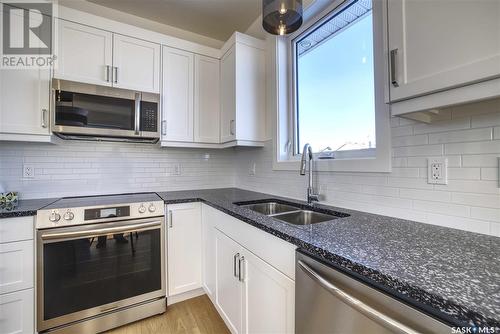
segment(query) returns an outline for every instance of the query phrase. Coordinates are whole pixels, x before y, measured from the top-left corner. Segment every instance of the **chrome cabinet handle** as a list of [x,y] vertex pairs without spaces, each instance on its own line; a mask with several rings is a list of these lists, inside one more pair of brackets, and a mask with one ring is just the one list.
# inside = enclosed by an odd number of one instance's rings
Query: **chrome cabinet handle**
[[172,210],[169,210],[168,212],[168,216],[169,228],[172,228],[173,226],[173,220],[172,216],[173,218]]
[[239,274],[237,272],[237,266],[236,264],[237,260],[239,261],[240,254],[238,253],[236,253],[233,257],[233,275],[234,277],[238,277]]
[[114,83],[118,83],[118,69],[117,67],[113,67],[113,75]]
[[133,224],[122,226],[87,230],[71,232],[49,233],[40,235],[42,240],[66,239],[70,239],[83,237],[98,236],[110,234],[123,233],[144,230],[156,229],[161,226],[162,222],[160,221],[154,221],[152,222],[143,223],[137,224]]
[[140,109],[141,101],[141,94],[137,92],[135,94],[135,124],[134,128],[136,136],[137,135],[139,135],[140,131],[140,115],[141,107]]
[[[240,282],[244,282],[245,278],[245,265],[244,267],[245,258],[243,255],[240,260],[239,258],[238,269],[238,279]],[[243,262],[243,266],[242,265]],[[242,270],[243,267],[243,271]]]
[[390,70],[391,84],[395,87],[399,87],[399,84],[397,80],[396,65],[396,58],[398,51],[398,49],[397,48],[390,51]]
[[47,116],[48,114],[48,110],[44,108],[43,110],[42,108],[42,117],[41,124],[42,128],[47,128],[48,126]]
[[369,306],[336,286],[324,278],[301,260],[300,259],[297,263],[300,268],[310,277],[334,296],[349,306],[386,328],[390,329],[392,332],[404,334],[418,334],[420,333],[408,327],[394,319]]
[[235,135],[234,124],[235,126],[235,120],[231,120],[230,123],[230,135]]
[[162,122],[162,135],[166,135],[167,131],[167,122],[168,121],[164,120]]
[[105,78],[106,82],[110,82],[110,67],[111,66],[107,65],[105,67]]

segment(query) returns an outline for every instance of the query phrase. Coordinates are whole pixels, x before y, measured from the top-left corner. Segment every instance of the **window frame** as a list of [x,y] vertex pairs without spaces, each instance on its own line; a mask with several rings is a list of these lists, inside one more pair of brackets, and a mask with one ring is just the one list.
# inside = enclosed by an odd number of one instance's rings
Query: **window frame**
[[[301,156],[295,153],[302,149],[297,147],[298,141],[296,127],[297,123],[296,62],[296,54],[295,41],[305,33],[318,27],[352,2],[351,0],[336,0],[325,6],[325,1],[315,1],[304,13],[305,22],[301,28],[287,37],[275,37],[276,91],[275,111],[276,109],[275,128],[273,170],[297,170]],[[375,113],[376,149],[341,151],[336,153],[338,159],[321,160],[315,160],[316,168],[319,171],[370,172],[391,172],[390,113],[390,108],[385,102],[388,86],[387,31],[386,26],[387,5],[386,0],[373,0],[373,29],[375,93]],[[368,152],[370,156],[360,158],[361,151]],[[319,156],[316,152],[315,159]]]

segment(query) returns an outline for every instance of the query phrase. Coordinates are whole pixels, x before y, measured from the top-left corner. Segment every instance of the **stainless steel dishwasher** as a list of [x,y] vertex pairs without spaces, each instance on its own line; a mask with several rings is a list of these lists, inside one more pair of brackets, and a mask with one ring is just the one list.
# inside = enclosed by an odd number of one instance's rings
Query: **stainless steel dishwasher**
[[295,328],[297,334],[320,334],[324,333],[341,334],[353,334],[366,333],[375,334],[398,333],[451,333],[451,327],[397,300],[314,259],[303,254],[299,250],[296,254],[296,324]]

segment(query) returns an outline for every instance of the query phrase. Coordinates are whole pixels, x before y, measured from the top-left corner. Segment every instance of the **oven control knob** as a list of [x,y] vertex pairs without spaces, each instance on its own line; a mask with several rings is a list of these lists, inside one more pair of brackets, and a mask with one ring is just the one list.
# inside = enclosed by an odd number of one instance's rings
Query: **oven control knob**
[[74,214],[70,211],[69,210],[64,214],[63,218],[68,221],[71,220],[75,219],[74,218]]
[[156,208],[154,204],[150,204],[149,209],[148,207],[149,212],[150,212],[152,213],[156,211]]
[[138,210],[141,214],[146,212],[146,208],[142,203]]
[[60,214],[55,211],[52,211],[49,217],[49,220],[52,222],[57,222],[59,221],[61,217]]

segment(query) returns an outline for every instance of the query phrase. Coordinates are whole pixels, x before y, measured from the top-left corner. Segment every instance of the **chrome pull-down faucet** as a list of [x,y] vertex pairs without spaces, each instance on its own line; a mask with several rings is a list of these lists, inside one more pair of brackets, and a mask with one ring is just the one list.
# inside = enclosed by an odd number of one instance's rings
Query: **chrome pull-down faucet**
[[302,156],[300,166],[300,175],[305,175],[306,171],[306,160],[308,157],[309,167],[309,175],[307,191],[307,200],[308,204],[312,204],[312,202],[319,202],[319,194],[314,194],[313,181],[313,153],[311,147],[309,143],[305,144],[302,152]]

